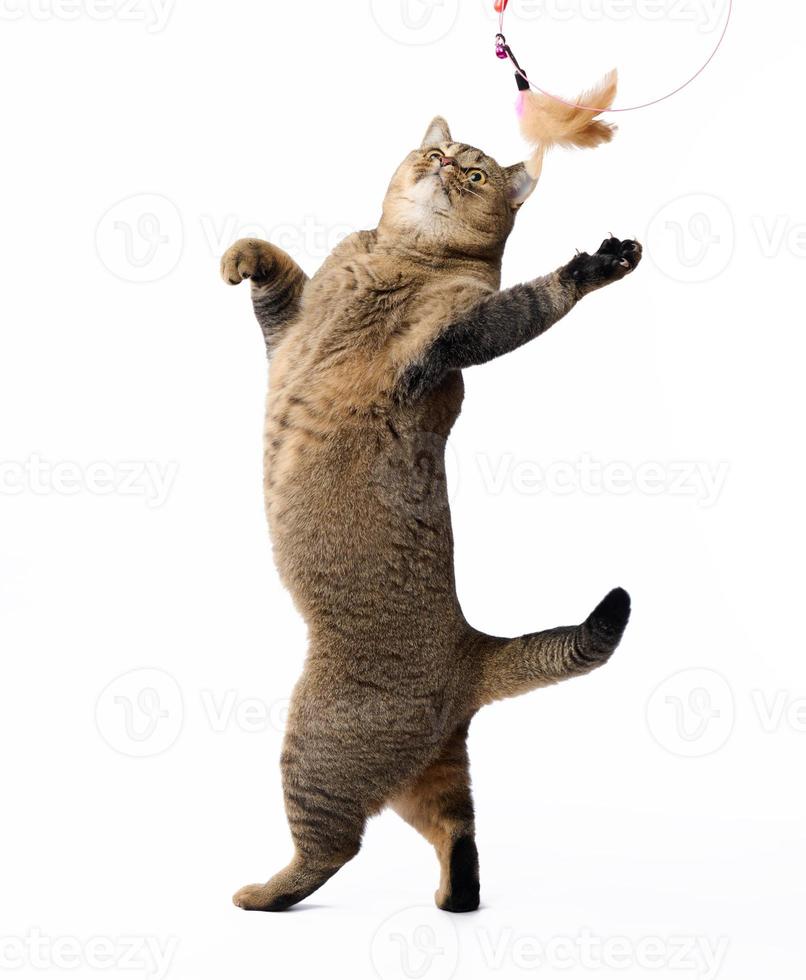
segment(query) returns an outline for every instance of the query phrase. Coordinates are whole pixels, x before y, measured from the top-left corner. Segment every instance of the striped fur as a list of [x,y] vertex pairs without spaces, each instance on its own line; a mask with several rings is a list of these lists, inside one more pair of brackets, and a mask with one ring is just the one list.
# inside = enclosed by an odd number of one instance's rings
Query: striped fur
[[434,845],[442,868],[436,903],[451,911],[466,911],[478,905],[478,873],[466,739],[471,717],[482,705],[587,672],[606,661],[619,642],[629,614],[629,599],[622,591],[613,592],[582,625],[511,640],[487,637],[469,625],[456,598],[443,446],[464,399],[461,370],[515,349],[549,328],[589,292],[632,272],[641,257],[640,245],[609,238],[595,255],[580,254],[554,274],[500,292],[501,256],[517,210],[523,167],[503,168],[476,148],[454,142],[443,120],[437,119],[423,147],[409,155],[392,180],[378,229],[355,234],[340,244],[310,281],[287,255],[268,243],[248,239],[234,244],[221,261],[223,278],[232,283],[251,278],[254,307],[271,357],[265,436],[266,507],[278,570],[309,627],[309,651],[292,699],[281,765],[294,854],[290,864],[265,883],[242,888],[233,900],[245,909],[282,910],[308,896],[359,851],[366,818],[390,805]]

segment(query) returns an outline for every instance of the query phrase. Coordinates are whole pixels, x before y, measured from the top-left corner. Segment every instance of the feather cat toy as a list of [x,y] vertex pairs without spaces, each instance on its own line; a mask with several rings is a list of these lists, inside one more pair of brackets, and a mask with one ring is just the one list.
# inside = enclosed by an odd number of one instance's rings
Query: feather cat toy
[[499,15],[499,32],[496,37],[496,55],[503,60],[509,59],[515,67],[515,77],[519,92],[517,106],[522,134],[535,151],[526,164],[527,171],[536,183],[541,174],[546,153],[554,147],[571,148],[592,148],[611,141],[616,131],[615,126],[598,118],[601,113],[612,107],[617,89],[617,73],[614,69],[595,87],[585,92],[574,102],[569,102],[535,88],[515,57],[502,32],[504,15],[509,0],[496,0],[495,8]]
[[[571,105],[530,89],[520,93],[518,99],[518,111],[522,133],[530,145],[534,146],[534,152],[526,165],[528,171],[535,181],[540,177],[546,153],[553,147],[574,148],[592,148],[611,141],[616,131],[616,127],[597,118],[599,113],[612,105],[617,90],[617,73],[613,69],[599,85],[580,96],[578,105]],[[587,108],[587,105],[604,107],[600,109]]]

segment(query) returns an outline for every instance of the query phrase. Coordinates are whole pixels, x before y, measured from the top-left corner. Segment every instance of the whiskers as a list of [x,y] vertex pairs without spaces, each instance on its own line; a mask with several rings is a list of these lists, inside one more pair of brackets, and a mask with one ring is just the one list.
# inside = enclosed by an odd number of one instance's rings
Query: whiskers
[[464,183],[459,186],[460,196],[470,195],[478,198],[482,198],[483,196],[480,192],[472,188],[469,183]]

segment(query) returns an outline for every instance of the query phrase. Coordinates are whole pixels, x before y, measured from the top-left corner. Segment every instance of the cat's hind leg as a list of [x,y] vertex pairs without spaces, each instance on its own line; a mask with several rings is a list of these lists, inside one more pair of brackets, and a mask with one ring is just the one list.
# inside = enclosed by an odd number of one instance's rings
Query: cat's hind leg
[[234,904],[242,909],[260,911],[284,911],[312,894],[359,852],[366,816],[354,811],[352,801],[336,801],[327,790],[311,787],[295,789],[291,794],[286,788],[286,807],[296,853],[289,864],[264,884],[250,885],[240,889],[233,897]]
[[311,855],[302,855],[297,853],[288,866],[276,874],[267,883],[244,886],[233,897],[234,904],[240,908],[253,911],[277,912],[284,911],[300,902],[319,888],[343,866],[353,855],[337,857],[333,854]]
[[478,644],[479,672],[474,708],[494,701],[519,695],[576,676],[586,674],[607,662],[620,642],[630,616],[630,598],[626,591],[620,588],[612,590],[581,625],[550,629],[509,640],[487,637]]
[[479,879],[478,856],[475,841],[474,816],[466,742],[468,727],[466,723],[452,735],[439,756],[417,779],[389,801],[390,806],[434,846],[441,868],[440,884],[435,896],[437,906],[446,911],[465,912],[477,910],[479,903]]
[[366,818],[372,810],[364,804],[361,781],[352,782],[349,764],[344,764],[350,753],[346,749],[339,760],[339,745],[327,737],[304,737],[290,730],[286,735],[281,762],[286,813],[295,848],[295,856],[289,864],[264,884],[249,885],[239,890],[233,897],[234,904],[246,910],[269,911],[284,911],[312,894],[359,852]]

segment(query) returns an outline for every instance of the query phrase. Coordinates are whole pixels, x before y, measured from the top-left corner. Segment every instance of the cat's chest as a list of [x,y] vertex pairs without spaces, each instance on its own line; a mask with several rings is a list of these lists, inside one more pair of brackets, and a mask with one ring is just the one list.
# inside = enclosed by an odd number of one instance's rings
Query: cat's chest
[[306,302],[306,313],[323,333],[337,335],[345,330],[356,337],[364,336],[368,343],[396,341],[410,333],[421,335],[438,331],[440,325],[448,324],[490,292],[490,284],[476,276],[458,271],[447,272],[437,266],[428,269],[407,267],[406,263],[379,262],[372,256],[361,256],[329,269],[319,282],[313,281]]
[[410,313],[414,313],[428,284],[422,275],[388,262],[378,262],[367,256],[356,256],[329,267],[311,282],[306,299],[306,312],[310,318],[320,323],[351,328],[364,324],[369,325]]

